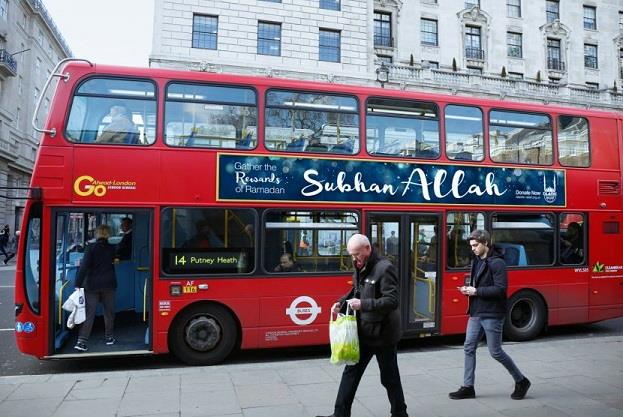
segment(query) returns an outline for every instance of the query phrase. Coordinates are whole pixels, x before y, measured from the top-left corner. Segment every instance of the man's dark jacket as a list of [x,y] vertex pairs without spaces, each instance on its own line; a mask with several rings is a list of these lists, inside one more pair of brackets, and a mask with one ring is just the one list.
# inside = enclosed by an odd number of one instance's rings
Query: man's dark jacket
[[394,345],[400,340],[402,334],[399,304],[399,284],[396,269],[390,261],[377,255],[376,251],[373,250],[366,264],[360,271],[356,270],[353,276],[353,289],[339,300],[340,305],[344,306],[346,300],[354,297],[361,299],[361,310],[357,311],[358,332],[361,343],[374,347]]
[[75,284],[75,286],[80,288],[84,287],[86,291],[95,291],[117,289],[117,284],[114,266],[114,262],[116,249],[114,245],[108,243],[106,239],[99,239],[93,244],[86,247],[85,254],[80,265]]
[[471,317],[490,318],[500,318],[504,317],[506,313],[507,287],[507,276],[506,265],[501,253],[494,245],[490,249],[486,258],[479,261],[474,259],[471,266],[470,282],[472,286],[476,287],[477,291],[475,296],[470,296],[468,312]]

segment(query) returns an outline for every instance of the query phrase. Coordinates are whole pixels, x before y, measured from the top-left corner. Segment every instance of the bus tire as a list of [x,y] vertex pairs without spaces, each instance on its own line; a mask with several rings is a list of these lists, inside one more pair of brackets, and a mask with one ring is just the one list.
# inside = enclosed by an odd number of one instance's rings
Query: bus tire
[[169,346],[172,353],[183,362],[189,365],[212,365],[220,363],[235,349],[238,339],[238,327],[232,314],[223,306],[216,304],[198,304],[183,310],[173,322],[169,336]]
[[505,336],[510,340],[515,341],[522,341],[534,339],[542,332],[545,326],[547,310],[543,300],[540,295],[532,291],[523,290],[518,292],[511,297],[508,303],[507,316],[505,321],[504,332]]

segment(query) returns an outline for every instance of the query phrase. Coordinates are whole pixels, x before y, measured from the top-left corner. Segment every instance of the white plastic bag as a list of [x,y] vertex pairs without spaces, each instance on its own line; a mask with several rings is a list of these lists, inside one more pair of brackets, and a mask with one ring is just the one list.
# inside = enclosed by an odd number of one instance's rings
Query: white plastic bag
[[77,324],[84,322],[86,318],[85,307],[85,303],[84,288],[77,288],[70,296],[65,302],[62,307],[65,310],[71,313],[68,318],[67,322],[67,326],[70,330]]
[[357,330],[357,324],[355,312],[347,306],[346,314],[337,313],[337,318],[333,321],[333,313],[330,314],[330,334],[331,356],[330,363],[340,365],[344,364],[351,365],[358,363],[360,356],[359,340]]

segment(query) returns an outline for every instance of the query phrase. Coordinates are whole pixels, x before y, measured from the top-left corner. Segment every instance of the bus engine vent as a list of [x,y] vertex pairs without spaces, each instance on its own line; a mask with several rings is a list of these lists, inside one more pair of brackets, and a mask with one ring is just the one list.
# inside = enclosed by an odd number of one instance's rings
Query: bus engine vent
[[620,185],[620,181],[612,181],[600,180],[599,183],[599,194],[602,195],[619,195],[621,191]]

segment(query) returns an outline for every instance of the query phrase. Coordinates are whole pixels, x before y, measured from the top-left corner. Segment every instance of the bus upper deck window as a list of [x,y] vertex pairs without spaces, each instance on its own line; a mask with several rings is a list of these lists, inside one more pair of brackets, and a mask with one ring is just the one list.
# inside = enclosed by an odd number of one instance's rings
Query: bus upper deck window
[[91,78],[82,83],[76,91],[72,100],[70,113],[65,133],[67,139],[73,142],[80,143],[112,144],[121,145],[148,145],[154,143],[156,127],[156,102],[155,85],[150,81],[120,79],[114,78]]
[[440,156],[438,106],[433,103],[391,99],[372,98],[368,100],[366,120],[367,127],[366,138],[366,146],[368,153],[382,156],[387,155],[404,157],[436,159]]
[[533,114],[508,111],[493,110],[490,112],[489,131],[490,155],[492,160],[496,162],[538,165],[551,165],[553,161],[552,132],[550,117],[544,114]]
[[257,103],[256,92],[250,88],[218,86],[211,85],[184,83],[171,83],[167,88],[165,110],[165,143],[172,146],[220,148],[235,149],[251,149],[257,146]]
[[590,164],[590,145],[588,121],[584,118],[580,117],[564,116],[558,117],[558,146],[559,160],[561,165],[575,167],[588,167]]
[[274,90],[268,92],[266,97],[265,136],[266,146],[269,150],[293,152],[312,152],[346,154],[356,154],[359,150],[359,117],[357,113],[358,106],[356,97],[315,93],[306,93],[294,91],[278,91]]
[[456,160],[481,161],[484,159],[483,126],[483,118],[482,111],[476,107],[453,105],[448,105],[445,109],[446,147],[446,153],[448,158]]

